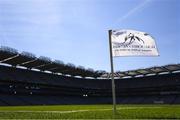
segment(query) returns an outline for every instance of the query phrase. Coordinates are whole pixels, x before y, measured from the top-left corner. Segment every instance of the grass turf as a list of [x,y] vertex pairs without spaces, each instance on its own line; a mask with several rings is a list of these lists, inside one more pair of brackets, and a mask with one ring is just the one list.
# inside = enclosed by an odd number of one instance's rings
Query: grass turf
[[[57,106],[33,106],[5,107],[0,107],[0,119],[111,119],[113,118],[112,113],[112,106],[110,105],[61,105]],[[180,119],[180,105],[117,105],[117,109],[116,118],[121,119]]]

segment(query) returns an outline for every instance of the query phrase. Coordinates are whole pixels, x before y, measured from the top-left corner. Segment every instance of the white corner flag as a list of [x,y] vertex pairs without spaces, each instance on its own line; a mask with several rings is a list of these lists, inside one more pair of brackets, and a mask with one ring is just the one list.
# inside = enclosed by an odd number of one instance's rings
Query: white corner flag
[[112,49],[112,53],[113,57],[120,56],[157,56],[159,55],[156,46],[154,38],[147,33],[146,32],[142,32],[133,30],[112,30],[111,37]]

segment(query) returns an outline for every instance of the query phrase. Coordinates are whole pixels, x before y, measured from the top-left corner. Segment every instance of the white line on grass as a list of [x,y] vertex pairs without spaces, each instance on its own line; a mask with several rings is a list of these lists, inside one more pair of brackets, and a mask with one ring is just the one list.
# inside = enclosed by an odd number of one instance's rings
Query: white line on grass
[[[21,110],[15,111],[11,111],[7,110],[9,111],[3,110],[5,111],[0,111],[0,112],[5,113],[5,112],[16,113],[62,113],[60,114],[68,113],[83,112],[98,111],[108,111],[113,109],[97,109],[95,110],[77,110],[63,111],[32,111],[24,110],[26,111]],[[153,107],[147,106],[149,107],[121,107],[117,108],[118,110],[125,109],[136,109],[151,108],[163,108],[161,107]]]

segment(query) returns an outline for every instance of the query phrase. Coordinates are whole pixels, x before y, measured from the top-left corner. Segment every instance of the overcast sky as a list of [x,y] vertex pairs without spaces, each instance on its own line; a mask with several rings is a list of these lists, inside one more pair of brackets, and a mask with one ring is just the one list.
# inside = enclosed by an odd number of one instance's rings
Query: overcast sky
[[61,60],[67,63],[72,63],[77,66],[80,65],[97,70],[103,70],[110,71],[110,69],[108,35],[108,29],[133,29],[143,31],[151,34],[155,39],[160,53],[160,57],[123,57],[115,58],[114,61],[115,71],[119,71],[130,70],[155,66],[159,66],[169,64],[180,63],[180,1],[178,0],[0,0],[0,44],[4,46],[8,46],[16,49],[20,51],[27,51],[33,53],[38,56],[46,56],[55,59]]

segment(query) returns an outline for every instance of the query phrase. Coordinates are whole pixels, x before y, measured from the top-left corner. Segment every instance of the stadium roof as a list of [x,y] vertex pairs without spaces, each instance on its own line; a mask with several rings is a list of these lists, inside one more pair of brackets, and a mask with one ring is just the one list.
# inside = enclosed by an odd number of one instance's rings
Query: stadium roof
[[[166,74],[175,72],[179,71],[180,73],[180,64],[173,64],[169,65],[161,66],[146,68],[144,69],[130,70],[131,71],[118,72],[114,73],[114,77],[120,78],[129,77],[145,76],[151,75]],[[106,73],[104,74],[100,77],[109,78],[111,77],[111,74],[110,73]]]
[[[15,49],[9,47],[1,46],[0,51],[0,63],[3,63],[11,65],[16,67],[17,66],[21,66],[25,67],[29,69],[37,69],[41,71],[49,71],[55,73],[60,73],[65,75],[67,74],[73,76],[89,77],[93,77],[97,78],[98,77],[105,78],[109,78],[111,77],[111,73],[108,73],[104,71],[95,71],[92,69],[86,69],[82,66],[80,66],[76,67],[75,65],[71,63],[65,64],[61,61],[60,60],[56,60],[52,61],[50,58],[42,56],[38,57],[37,57],[33,54],[28,52],[24,52],[20,53]],[[130,70],[131,71],[118,72],[114,73],[115,78],[134,77],[141,76],[145,76],[153,74],[154,75],[166,73],[172,73],[176,71],[180,71],[180,64],[172,64],[170,65],[153,67],[144,69]]]
[[27,52],[25,52],[19,53],[16,49],[4,46],[1,46],[0,51],[0,63],[3,63],[8,64],[14,66],[21,66],[25,67],[29,69],[37,69],[41,71],[50,71],[54,73],[68,74],[69,75],[73,76],[90,77],[98,77],[103,73],[105,72],[101,71],[93,71],[95,70],[88,68],[90,69],[85,69],[84,67],[80,66],[76,67],[75,65],[71,63],[65,64],[61,61],[57,60],[52,61],[50,58],[42,56],[38,57],[37,58],[34,54]]

